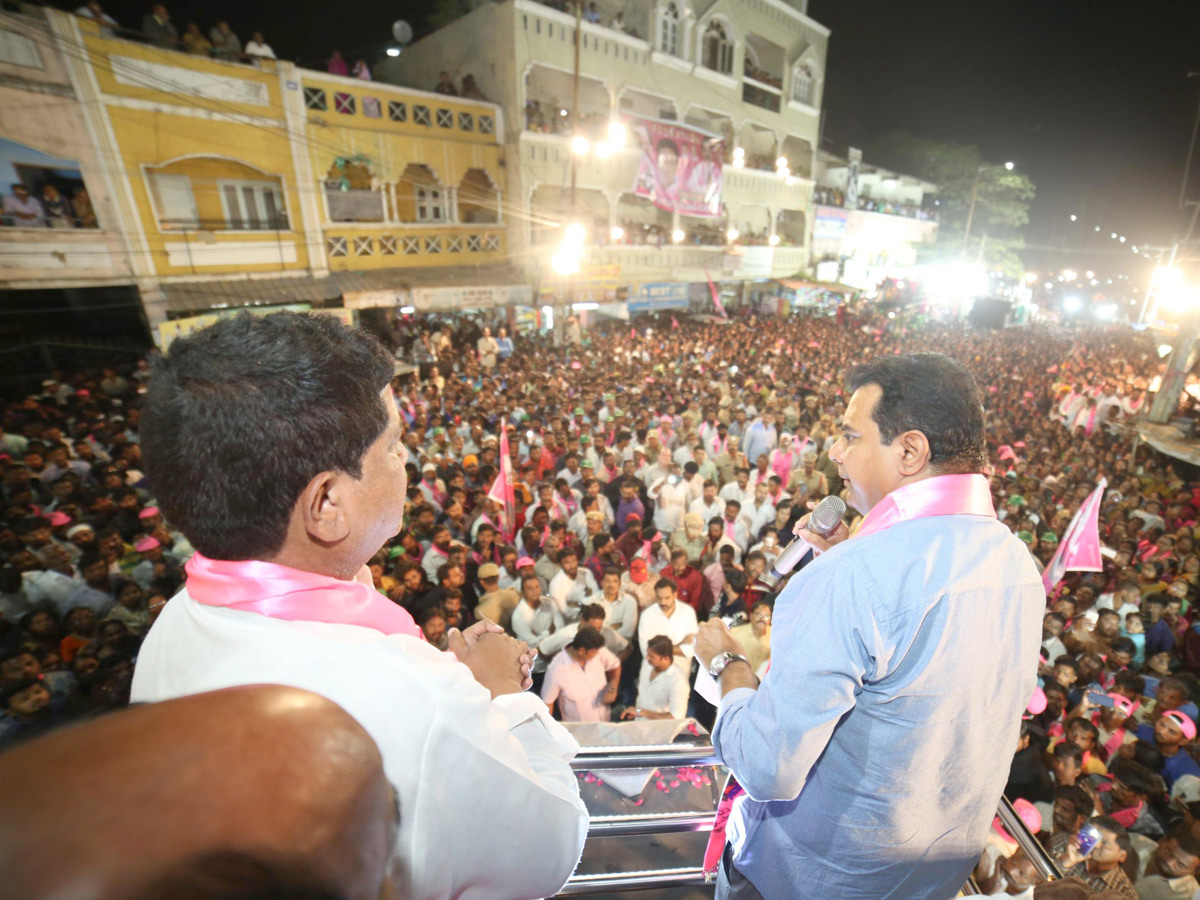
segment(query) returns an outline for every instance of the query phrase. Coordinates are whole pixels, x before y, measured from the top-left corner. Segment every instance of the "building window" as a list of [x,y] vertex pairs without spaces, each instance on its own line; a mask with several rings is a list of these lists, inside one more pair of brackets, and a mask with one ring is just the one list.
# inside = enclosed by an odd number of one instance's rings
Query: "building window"
[[413,116],[415,124],[427,126],[431,125],[430,109],[426,106],[416,104],[413,108]]
[[389,256],[394,256],[397,252],[397,246],[396,237],[391,235],[383,235],[379,237],[380,247],[380,255]]
[[812,106],[814,81],[811,72],[807,66],[800,66],[793,71],[792,94],[792,100]]
[[427,236],[425,239],[425,249],[428,254],[437,254],[441,252],[441,238],[438,236]]
[[437,123],[440,128],[453,128],[454,122],[453,112],[448,109],[443,109],[439,108],[437,111]]
[[479,132],[483,134],[493,134],[495,129],[493,116],[487,115],[479,115],[478,120]]
[[374,97],[364,96],[362,100],[362,109],[364,116],[371,118],[381,118],[381,105],[379,99]]
[[227,229],[264,230],[275,230],[288,229],[281,190],[277,184],[270,182],[252,182],[237,180],[219,180],[217,184]]
[[391,121],[403,123],[407,121],[407,106],[405,102],[397,101],[388,101],[388,114]]
[[167,231],[174,230],[194,229],[200,226],[197,208],[190,180],[187,176],[178,175],[154,174],[150,179],[161,230]]
[[474,117],[472,114],[464,112],[460,112],[458,116],[458,126],[460,130],[469,132],[474,131]]
[[680,19],[678,7],[674,2],[669,2],[659,10],[658,23],[659,40],[658,45],[660,51],[673,56],[679,56],[679,33]]
[[327,251],[330,258],[347,256],[347,241],[345,237],[329,237],[327,240]]
[[444,212],[445,194],[442,190],[426,187],[419,187],[415,189],[416,207],[416,219],[420,222],[440,222],[445,220]]
[[335,92],[334,96],[335,102],[335,111],[341,114],[353,115],[356,111],[356,103],[354,95],[343,92]]
[[316,87],[304,87],[304,101],[306,109],[325,111],[327,110],[327,98],[326,93],[322,88]]
[[402,237],[402,242],[403,252],[407,255],[418,255],[421,251],[421,239],[415,236],[409,237]]
[[707,27],[704,36],[702,50],[702,62],[705,67],[723,74],[732,74],[733,45],[730,41],[725,27],[718,21],[712,20]]
[[354,237],[354,254],[357,256],[371,256],[373,253],[373,242],[371,237]]

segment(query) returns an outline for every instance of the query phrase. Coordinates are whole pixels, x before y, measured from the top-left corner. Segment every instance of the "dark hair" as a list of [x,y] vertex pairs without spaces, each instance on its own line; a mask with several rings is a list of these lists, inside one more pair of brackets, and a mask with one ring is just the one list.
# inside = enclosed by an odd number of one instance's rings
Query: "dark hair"
[[670,638],[665,635],[658,635],[649,639],[647,643],[647,651],[653,651],[657,656],[673,657],[674,651],[674,646]]
[[604,638],[597,629],[589,625],[581,625],[569,646],[579,650],[589,650],[602,648],[605,644]]
[[580,609],[580,622],[600,618],[602,621],[606,619],[605,607],[598,603],[591,603],[583,605]]
[[1136,652],[1136,645],[1129,637],[1119,637],[1112,640],[1110,647],[1111,652],[1122,652],[1127,653],[1132,657]]
[[1065,800],[1070,803],[1075,810],[1077,815],[1089,816],[1094,809],[1094,802],[1088,792],[1078,785],[1064,785],[1058,787],[1055,793],[1055,800]]
[[1145,681],[1143,677],[1135,672],[1128,670],[1117,672],[1114,678],[1114,688],[1124,688],[1131,691],[1139,696],[1144,695],[1145,687]]
[[1188,855],[1196,857],[1200,857],[1200,838],[1194,837],[1188,829],[1181,828],[1167,835],[1176,841],[1180,851]]
[[339,471],[360,479],[364,454],[383,432],[389,419],[379,392],[392,381],[395,361],[377,339],[327,316],[279,313],[257,317],[244,314],[220,321],[192,335],[174,340],[168,352],[154,362],[140,429],[145,468],[164,516],[183,532],[198,551],[211,558],[239,560],[272,556],[282,547],[294,505],[302,490],[321,471]]
[[980,473],[986,464],[982,395],[974,378],[962,364],[944,354],[921,353],[886,357],[854,366],[847,375],[847,386],[852,392],[868,384],[878,385],[882,392],[871,417],[878,426],[882,444],[890,444],[905,431],[918,430],[929,440],[930,464],[941,474]]
[[658,580],[654,585],[654,589],[656,592],[661,589],[668,588],[675,594],[677,591],[676,583],[664,577]]
[[419,612],[416,618],[417,623],[423,630],[425,626],[432,618],[439,617],[445,620],[446,614],[440,605],[436,605],[427,607]]
[[1081,768],[1083,764],[1083,751],[1079,746],[1073,742],[1064,740],[1055,746],[1052,751],[1052,754],[1055,759],[1065,759],[1070,758],[1075,760],[1076,764]]
[[1127,760],[1122,758],[1117,761],[1112,769],[1112,774],[1124,784],[1132,793],[1142,796],[1147,799],[1157,799],[1162,795],[1164,787],[1159,777],[1153,772],[1134,760]]
[[1147,769],[1157,772],[1161,770],[1164,763],[1164,758],[1154,743],[1139,739],[1134,743],[1134,759]]

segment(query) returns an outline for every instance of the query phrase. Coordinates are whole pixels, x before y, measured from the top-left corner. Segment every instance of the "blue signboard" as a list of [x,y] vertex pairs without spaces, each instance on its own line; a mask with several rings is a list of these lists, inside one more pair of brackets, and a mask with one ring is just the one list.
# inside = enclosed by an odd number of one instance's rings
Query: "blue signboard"
[[689,283],[643,283],[628,301],[628,312],[633,313],[670,309],[687,309],[689,305]]

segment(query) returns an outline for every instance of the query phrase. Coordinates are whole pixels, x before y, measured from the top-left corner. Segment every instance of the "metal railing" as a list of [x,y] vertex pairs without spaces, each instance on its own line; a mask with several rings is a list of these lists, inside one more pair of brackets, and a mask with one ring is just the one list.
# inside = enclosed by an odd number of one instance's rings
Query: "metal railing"
[[[614,769],[649,769],[664,766],[698,766],[721,765],[710,742],[585,748],[571,762],[572,769],[579,771]],[[653,869],[616,873],[575,874],[556,896],[560,897],[707,885],[702,865],[691,867]],[[715,811],[695,811],[601,816],[590,818],[588,838],[637,836],[712,831]],[[1007,797],[1002,797],[997,812],[1002,826],[1016,841],[1044,880],[1052,881],[1063,878],[1062,871],[1014,809]],[[962,888],[962,895],[980,895],[981,891],[972,876]]]

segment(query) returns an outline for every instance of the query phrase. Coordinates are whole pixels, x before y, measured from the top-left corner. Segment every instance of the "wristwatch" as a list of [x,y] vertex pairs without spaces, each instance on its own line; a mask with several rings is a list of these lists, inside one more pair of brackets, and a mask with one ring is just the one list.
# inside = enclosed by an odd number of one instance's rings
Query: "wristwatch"
[[745,656],[728,652],[723,652],[714,657],[709,664],[708,671],[712,678],[718,679],[730,663],[734,661],[740,661],[749,664],[748,660]]

